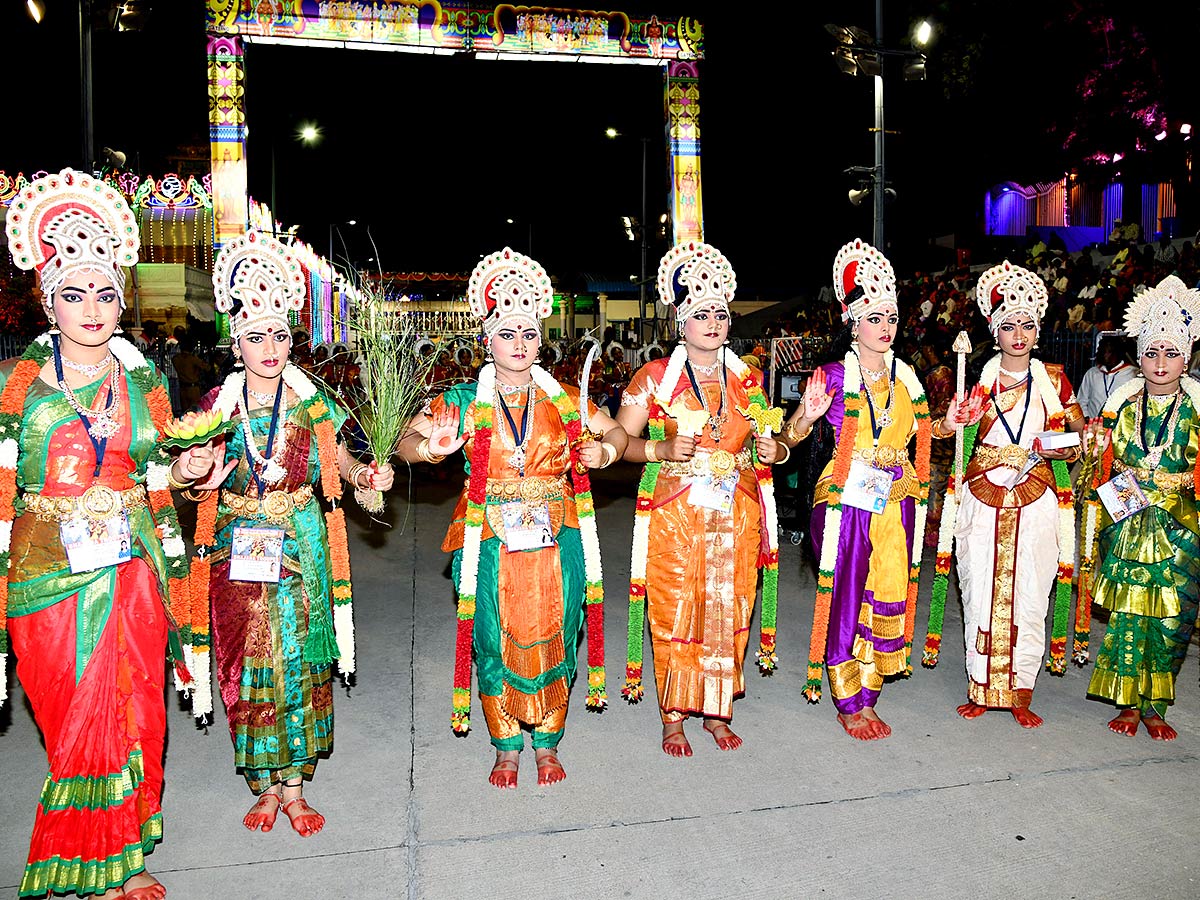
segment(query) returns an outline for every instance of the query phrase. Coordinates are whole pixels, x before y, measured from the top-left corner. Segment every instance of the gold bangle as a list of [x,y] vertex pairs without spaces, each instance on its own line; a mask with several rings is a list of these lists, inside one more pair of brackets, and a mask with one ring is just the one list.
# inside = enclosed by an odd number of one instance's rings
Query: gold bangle
[[437,464],[441,462],[446,458],[445,455],[439,455],[432,452],[428,438],[423,438],[417,446],[416,451],[419,459],[430,464]]
[[793,444],[797,444],[807,438],[812,432],[814,423],[810,423],[806,429],[801,433],[797,426],[796,421],[790,421],[785,428],[782,436]]
[[940,439],[945,439],[954,436],[955,430],[946,431],[946,418],[944,416],[933,422],[931,428],[931,433],[933,437]]
[[179,490],[185,490],[191,488],[195,483],[195,479],[185,482],[181,482],[176,479],[173,474],[173,465],[167,468],[167,477],[168,483],[172,489]]
[[644,444],[644,454],[648,463],[655,463],[660,462],[656,452],[656,449],[659,442],[658,440],[646,440]]
[[791,453],[791,448],[785,443],[781,442],[777,442],[777,446],[782,447],[784,451],[782,458],[777,457],[774,461],[774,465],[785,463],[790,459]]
[[618,454],[617,448],[611,443],[600,441],[599,444],[604,458],[599,467],[600,468],[606,468],[610,466],[616,461]]
[[182,497],[187,500],[198,503],[204,501],[211,492],[208,490],[193,491],[189,489],[187,490],[183,490]]
[[[357,489],[366,489],[358,480],[359,476],[365,471],[367,471],[369,467],[365,464],[361,462],[356,462],[350,469],[347,476],[347,480],[351,485]],[[369,489],[369,478],[367,487]]]

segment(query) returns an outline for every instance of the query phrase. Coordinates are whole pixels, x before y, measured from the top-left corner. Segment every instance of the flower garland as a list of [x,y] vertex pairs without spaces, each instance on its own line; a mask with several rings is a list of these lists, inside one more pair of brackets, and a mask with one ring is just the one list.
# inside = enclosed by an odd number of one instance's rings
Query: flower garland
[[[455,733],[466,734],[470,727],[472,639],[483,523],[487,501],[486,489],[494,419],[492,401],[496,388],[495,365],[487,364],[479,373],[474,404],[474,438],[460,575],[451,723]],[[603,578],[599,541],[589,475],[584,467],[576,465],[579,460],[577,441],[581,433],[580,410],[549,372],[535,364],[531,369],[532,381],[553,403],[565,427],[570,455],[569,465],[585,560],[588,686],[587,707],[599,710],[607,705],[603,639]]]
[[967,460],[971,458],[978,436],[978,423],[965,427],[963,431],[963,455],[953,460],[951,475],[947,483],[935,562],[935,571],[922,665],[929,668],[935,668],[938,662],[944,622],[944,612],[947,596],[958,506],[958,492]]
[[[643,671],[643,642],[647,580],[646,575],[651,511],[661,463],[645,463],[638,487],[633,534],[629,599],[626,682],[621,694],[630,702],[635,703],[644,698]],[[778,545],[777,512],[771,467],[758,460],[756,445],[752,444],[752,455],[763,516],[761,543],[757,564],[763,571],[760,647],[756,652],[757,662],[764,675],[774,671],[778,664],[776,644],[778,579]],[[672,353],[662,379],[649,402],[648,440],[665,440],[665,411],[682,376],[687,357],[686,348],[681,342]],[[750,405],[767,409],[770,404],[761,386],[746,363],[727,348],[722,348],[724,366],[737,378],[746,391]]]
[[[167,564],[167,606],[179,630],[180,648],[173,647],[176,689],[191,695],[193,715],[199,719],[212,711],[212,703],[207,653],[208,639],[207,617],[200,619],[193,617],[188,582],[186,552],[166,476],[172,461],[162,446],[157,446],[147,464],[146,483],[152,516],[159,534]],[[9,571],[12,527],[16,515],[17,493],[17,468],[27,393],[52,353],[50,336],[44,333],[32,342],[21,357],[0,396],[0,573]],[[109,338],[109,350],[126,371],[148,406],[153,426],[160,436],[171,417],[170,401],[156,371],[132,343],[116,336]],[[0,578],[0,666],[4,665],[8,643],[6,626],[8,591],[7,577]],[[0,683],[0,704],[6,697],[6,687]]]
[[[330,558],[333,625],[339,670],[345,675],[353,674],[356,668],[351,573],[344,510],[337,504],[343,494],[337,454],[337,435],[330,406],[304,371],[289,362],[281,373],[285,385],[293,391],[309,416],[317,441],[323,495],[332,507],[325,514]],[[198,514],[196,539],[197,553],[193,560],[193,591],[198,606],[202,601],[207,607],[211,572],[210,561],[205,558],[212,548],[215,538],[218,492],[213,491],[201,502]],[[245,383],[245,372],[235,372],[226,377],[213,406],[229,418],[241,409]]]
[[[1094,595],[1093,574],[1098,551],[1100,503],[1096,489],[1111,478],[1114,458],[1114,443],[1110,440],[1089,484],[1080,487],[1087,490],[1080,550],[1079,597],[1077,602],[1072,660],[1078,665],[1085,665],[1090,658],[1089,647],[1092,599]],[[1102,412],[1103,425],[1110,433],[1115,426],[1121,409],[1128,402],[1135,399],[1145,387],[1144,376],[1137,375],[1116,389],[1106,402]],[[1192,403],[1193,409],[1200,413],[1200,381],[1184,374],[1180,385]],[[1200,454],[1198,454],[1193,475],[1193,488],[1200,498]]]
[[[857,355],[852,349],[844,357],[843,403],[844,416],[833,467],[818,570],[817,590],[804,695],[812,704],[820,701],[837,553],[842,521],[842,497],[848,477],[856,442],[861,412],[865,404],[863,393],[865,386]],[[906,675],[912,673],[911,654],[921,562],[920,537],[924,532],[930,483],[930,461],[932,425],[928,403],[923,387],[912,368],[906,364],[897,362],[897,377],[911,398],[917,430],[917,459],[914,467],[919,485],[914,521],[914,547],[911,553],[906,599],[905,625]],[[884,354],[884,366],[890,369],[895,358],[891,350]]]

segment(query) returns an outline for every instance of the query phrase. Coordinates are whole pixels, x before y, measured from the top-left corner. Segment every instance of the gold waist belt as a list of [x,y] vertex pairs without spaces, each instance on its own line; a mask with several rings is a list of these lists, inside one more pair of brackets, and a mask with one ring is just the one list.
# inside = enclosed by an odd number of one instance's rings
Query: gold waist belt
[[1115,458],[1112,465],[1119,472],[1131,472],[1138,482],[1151,485],[1161,491],[1169,493],[1192,488],[1194,484],[1194,470],[1180,473],[1164,472],[1160,470],[1152,470],[1147,467],[1136,467],[1130,466]]
[[710,475],[723,477],[735,471],[743,471],[753,467],[751,451],[746,448],[735,453],[722,449],[698,452],[691,459],[683,461],[664,461],[661,465],[661,471],[669,475],[684,477]]
[[305,485],[294,491],[273,490],[260,497],[247,496],[227,490],[221,491],[221,503],[238,517],[263,519],[273,524],[285,524],[294,511],[300,511],[313,500],[313,490],[311,485]]
[[137,484],[120,492],[103,485],[91,485],[82,495],[75,497],[50,496],[29,492],[24,495],[25,509],[42,521],[54,521],[63,522],[79,516],[98,521],[109,519],[121,509],[128,511],[149,505],[144,485]]
[[852,458],[872,466],[883,468],[901,466],[907,469],[912,469],[912,464],[908,455],[907,449],[899,449],[889,446],[881,446],[873,448],[858,448],[853,451]]
[[546,477],[528,477],[516,479],[488,479],[486,488],[488,501],[492,503],[501,503],[514,501],[537,502],[563,498],[566,493],[567,475]]
[[977,444],[974,451],[973,462],[986,469],[1001,465],[1020,470],[1025,464],[1028,459],[1029,451],[1019,445],[1011,444],[1000,446]]

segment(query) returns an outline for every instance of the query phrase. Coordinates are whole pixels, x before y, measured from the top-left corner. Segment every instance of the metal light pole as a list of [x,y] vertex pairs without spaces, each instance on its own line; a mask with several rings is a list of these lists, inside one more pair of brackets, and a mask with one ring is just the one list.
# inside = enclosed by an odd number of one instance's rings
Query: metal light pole
[[[886,188],[885,167],[885,141],[884,86],[882,63],[878,74],[874,76],[874,88],[875,166],[873,194],[874,216],[873,245],[882,252],[886,253],[884,230],[884,212]],[[883,48],[883,19],[882,0],[876,0],[875,42],[877,47]]]
[[92,0],[79,0],[79,37],[81,100],[82,154],[81,166],[84,171],[91,173],[94,159],[94,129],[92,79]]
[[[647,246],[647,154],[649,138],[642,136],[642,178],[641,195],[640,264],[639,287],[639,315],[644,323],[646,317],[646,300],[647,290],[646,286]],[[639,334],[639,340],[645,340],[644,334]]]

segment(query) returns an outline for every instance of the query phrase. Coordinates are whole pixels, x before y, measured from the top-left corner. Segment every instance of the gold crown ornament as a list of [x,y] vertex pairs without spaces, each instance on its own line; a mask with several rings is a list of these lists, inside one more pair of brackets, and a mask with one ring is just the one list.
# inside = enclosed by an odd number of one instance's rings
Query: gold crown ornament
[[1190,289],[1178,276],[1170,275],[1153,287],[1140,292],[1130,301],[1125,314],[1125,331],[1137,337],[1139,360],[1150,345],[1157,342],[1165,342],[1186,357],[1190,355],[1192,343],[1200,337],[1200,291]]
[[224,244],[217,257],[213,273],[215,304],[217,310],[230,315],[230,331],[235,340],[253,331],[268,333],[278,330],[290,331],[288,312],[302,309],[307,292],[307,278],[299,260],[288,247],[273,237],[256,230],[252,230]]
[[842,246],[836,255],[833,266],[833,288],[842,310],[842,321],[859,321],[869,314],[887,309],[898,310],[898,300],[895,272],[889,260],[877,249],[861,239],[857,238]]
[[674,309],[677,322],[682,323],[702,309],[719,308],[727,312],[736,292],[736,275],[728,259],[712,245],[692,240],[675,245],[661,259],[658,270],[657,285],[660,302],[669,309]]
[[1034,272],[1006,261],[986,270],[980,277],[976,285],[975,294],[977,305],[987,321],[993,334],[1006,322],[1019,316],[1027,316],[1039,325],[1048,307],[1048,291],[1042,279]]
[[540,320],[549,317],[553,308],[553,285],[544,267],[534,259],[506,247],[485,257],[475,267],[468,282],[467,297],[470,311],[481,320],[484,333],[490,338],[500,329],[501,323],[528,324],[537,328]]

